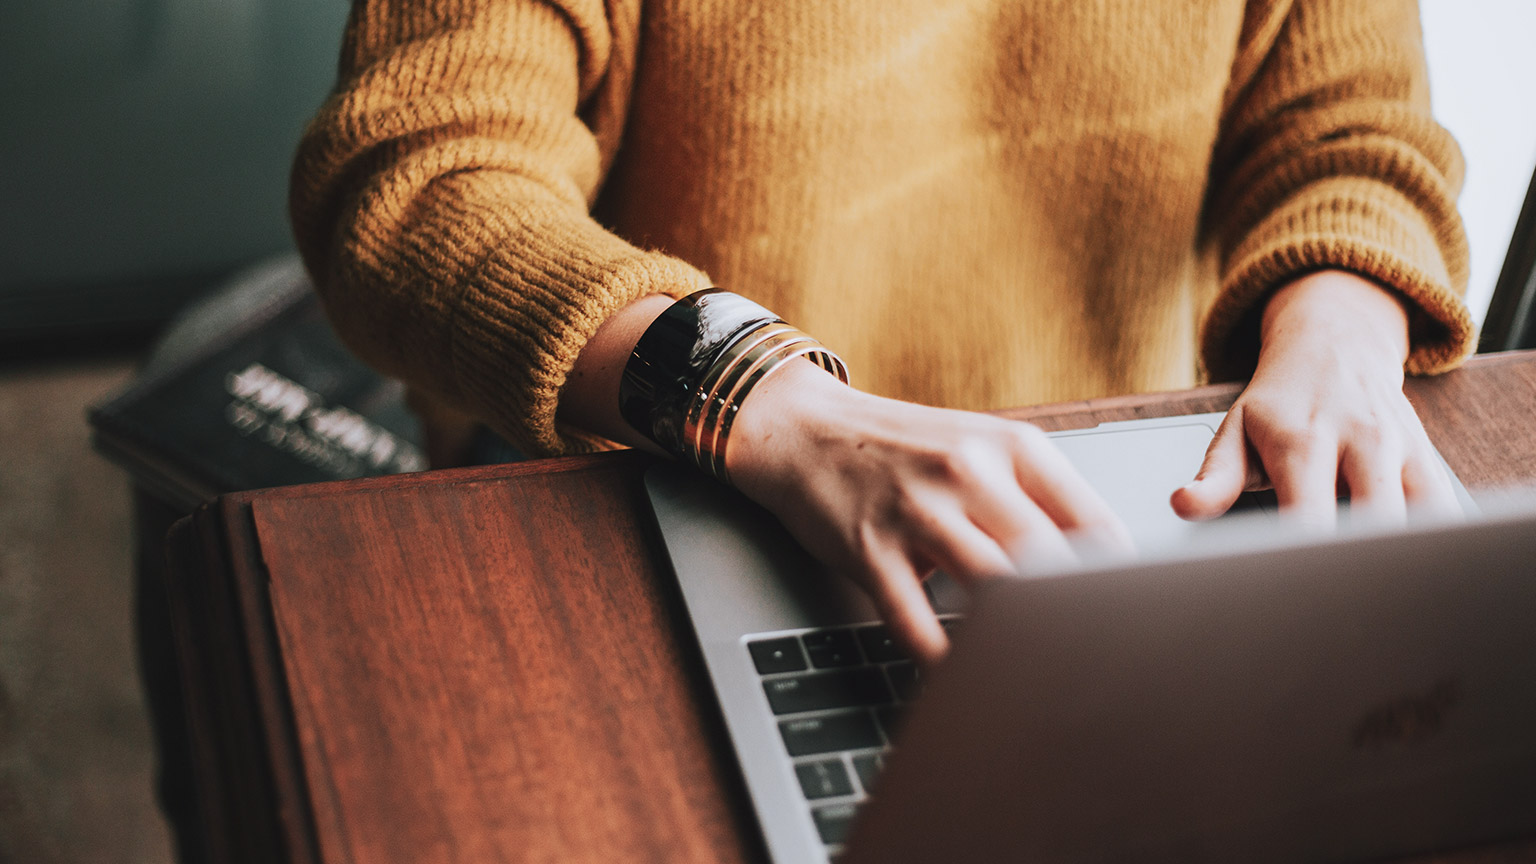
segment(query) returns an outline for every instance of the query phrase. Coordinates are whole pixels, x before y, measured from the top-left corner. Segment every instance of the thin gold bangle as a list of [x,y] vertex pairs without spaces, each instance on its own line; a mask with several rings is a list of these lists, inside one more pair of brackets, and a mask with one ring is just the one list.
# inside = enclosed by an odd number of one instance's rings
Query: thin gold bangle
[[799,332],[783,322],[770,322],[753,329],[742,335],[716,358],[697,387],[686,411],[682,433],[682,442],[686,455],[702,470],[708,470],[699,455],[699,442],[702,436],[702,421],[706,408],[717,399],[720,387],[740,356],[755,349],[765,342],[782,333]]
[[770,321],[751,328],[740,334],[714,357],[693,393],[684,412],[680,456],[723,482],[729,482],[726,464],[726,451],[734,421],[749,392],[762,380],[789,360],[804,356],[847,385],[849,378],[846,366],[839,357],[814,338],[780,321]]
[[730,483],[730,473],[725,466],[725,455],[730,444],[731,428],[736,421],[736,416],[752,389],[784,364],[798,357],[806,357],[844,384],[848,383],[848,366],[823,344],[807,336],[804,341],[800,340],[785,344],[741,375],[739,384],[733,389],[716,418],[708,452],[711,473],[723,483]]
[[846,368],[838,358],[818,342],[813,341],[809,344],[799,345],[775,356],[773,362],[765,363],[743,380],[735,397],[729,403],[719,420],[711,455],[715,475],[723,482],[729,483],[729,476],[726,464],[726,457],[730,433],[736,417],[750,390],[775,371],[784,367],[787,362],[803,356],[835,376],[844,384],[848,383]]
[[798,347],[816,348],[820,344],[810,336],[797,330],[778,333],[756,345],[753,349],[728,359],[730,368],[722,378],[717,397],[711,401],[700,425],[695,445],[703,469],[719,477],[715,455],[719,445],[719,426],[721,417],[727,413],[734,413],[733,406],[747,393],[743,386],[747,380],[757,381],[755,374],[766,365],[777,364],[776,358]]

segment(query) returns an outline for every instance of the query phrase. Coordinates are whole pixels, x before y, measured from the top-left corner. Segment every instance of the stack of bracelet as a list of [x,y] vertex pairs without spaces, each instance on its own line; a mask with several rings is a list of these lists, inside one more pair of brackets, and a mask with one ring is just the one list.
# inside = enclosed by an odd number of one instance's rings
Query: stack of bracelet
[[734,294],[712,288],[678,300],[651,325],[638,342],[625,368],[620,387],[620,412],[626,421],[669,453],[728,483],[726,457],[729,435],[737,413],[752,388],[788,360],[804,356],[847,384],[848,374],[842,360],[814,338],[790,326],[756,303]]

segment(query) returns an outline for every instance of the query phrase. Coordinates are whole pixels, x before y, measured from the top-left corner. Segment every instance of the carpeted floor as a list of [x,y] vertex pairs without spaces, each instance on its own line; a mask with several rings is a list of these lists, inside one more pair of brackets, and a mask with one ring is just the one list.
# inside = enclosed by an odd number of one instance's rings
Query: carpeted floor
[[34,367],[0,367],[0,864],[130,864],[163,864],[171,859],[165,829],[153,801],[150,738],[133,652],[129,497],[125,473],[91,452],[84,412],[87,405],[124,384],[133,374],[128,359]]

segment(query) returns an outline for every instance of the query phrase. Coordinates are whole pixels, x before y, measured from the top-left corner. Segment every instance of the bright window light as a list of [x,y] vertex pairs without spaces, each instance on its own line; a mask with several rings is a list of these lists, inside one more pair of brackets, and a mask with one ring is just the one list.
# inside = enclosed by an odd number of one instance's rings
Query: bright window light
[[1481,324],[1507,251],[1522,202],[1536,166],[1536,51],[1531,51],[1531,36],[1536,33],[1536,1],[1524,0],[1422,0],[1422,17],[1435,117],[1458,139],[1467,161],[1466,181],[1459,202],[1471,246],[1471,273],[1467,300],[1477,321]]

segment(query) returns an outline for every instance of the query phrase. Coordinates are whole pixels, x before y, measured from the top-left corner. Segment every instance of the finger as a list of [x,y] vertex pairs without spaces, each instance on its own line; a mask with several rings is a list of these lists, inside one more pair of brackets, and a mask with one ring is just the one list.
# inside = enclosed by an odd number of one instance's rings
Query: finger
[[1402,483],[1407,503],[1415,509],[1436,515],[1448,516],[1465,515],[1448,472],[1427,442],[1415,449],[1402,467]]
[[[1057,530],[1044,532],[1041,525],[1024,522],[1026,545],[1047,544],[1039,552],[1071,550],[1061,532],[1071,532],[1107,546],[1128,549],[1132,547],[1130,534],[1118,516],[1049,439],[1035,427],[1021,424],[1015,439],[1014,465],[1017,483],[1022,494],[1033,506],[1024,508],[1014,504],[1012,508],[1028,517],[1038,510]],[[1011,554],[1018,550],[1006,545]],[[1059,547],[1053,538],[1060,538]]]
[[1399,525],[1406,521],[1406,508],[1404,488],[1404,459],[1395,447],[1384,445],[1368,447],[1355,444],[1346,446],[1339,462],[1339,475],[1349,491],[1351,519],[1361,518],[1372,523]]
[[1405,397],[1397,403],[1401,410],[1401,421],[1415,432],[1409,443],[1409,452],[1402,468],[1402,483],[1408,506],[1417,512],[1439,517],[1457,517],[1466,515],[1449,468],[1444,464],[1429,438],[1416,411]]
[[1015,573],[1015,567],[999,541],[958,510],[926,513],[910,525],[912,550],[914,556],[928,561],[968,587],[985,578]]
[[1281,511],[1297,523],[1325,529],[1334,526],[1337,520],[1337,490],[1340,456],[1336,438],[1311,431],[1281,437],[1268,451],[1260,453],[1272,482]]
[[874,559],[865,587],[894,638],[919,661],[928,664],[941,660],[948,651],[948,640],[923,590],[919,574],[910,561],[898,548],[887,547]]
[[1011,562],[1013,571],[1037,572],[1075,560],[1072,548],[1061,528],[1019,484],[1014,476],[991,476],[981,479],[978,490],[966,498],[966,515],[981,531],[994,540]]
[[1170,502],[1177,515],[1186,520],[1199,521],[1213,519],[1227,512],[1246,489],[1259,487],[1264,477],[1248,446],[1242,406],[1233,407],[1224,418],[1208,448],[1201,466],[1193,480],[1173,493]]
[[[1079,560],[1079,556],[1066,535],[1056,526],[1043,519],[1038,526],[1013,546],[1009,551],[1017,573],[1026,576],[1044,575],[1067,568]],[[1131,548],[1129,536],[1106,541],[1103,532],[1094,532],[1088,535],[1095,543],[1110,544],[1127,549]]]

